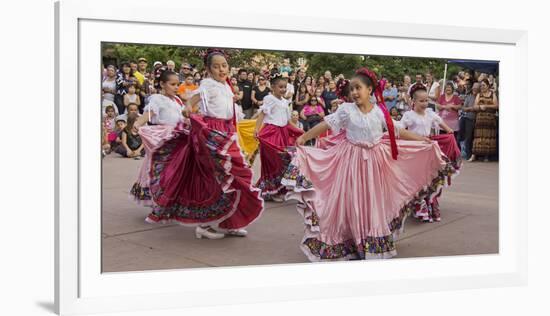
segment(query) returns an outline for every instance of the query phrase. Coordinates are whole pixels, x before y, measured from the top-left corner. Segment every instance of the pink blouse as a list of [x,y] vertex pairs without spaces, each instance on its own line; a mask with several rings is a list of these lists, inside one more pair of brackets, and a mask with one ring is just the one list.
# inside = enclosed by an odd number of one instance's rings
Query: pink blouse
[[[459,131],[459,117],[458,110],[448,109],[450,110],[443,109],[438,112],[439,115],[448,126],[455,131]],[[446,100],[445,95],[441,95],[438,100],[438,103],[442,105],[458,105],[462,104],[462,100],[455,94],[449,101]]]
[[307,118],[307,116],[323,113],[324,113],[324,111],[322,107],[318,105],[314,107],[309,106],[305,106],[304,109],[304,114]]

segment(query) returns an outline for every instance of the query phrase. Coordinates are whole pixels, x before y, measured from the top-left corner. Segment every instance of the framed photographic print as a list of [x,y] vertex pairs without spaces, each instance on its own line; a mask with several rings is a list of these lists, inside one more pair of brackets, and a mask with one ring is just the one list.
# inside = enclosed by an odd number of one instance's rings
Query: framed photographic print
[[160,4],[132,3],[136,10],[123,10],[131,1],[117,1],[108,12],[88,1],[56,2],[56,306],[59,315],[246,303],[518,285],[526,283],[526,220],[523,212],[526,199],[526,145],[521,136],[527,125],[526,113],[517,105],[525,88],[527,32],[512,30],[483,29],[352,20],[319,21],[314,18],[294,19],[292,25],[277,16],[254,17],[213,10],[180,16],[177,3],[162,0],[163,11],[153,10]]

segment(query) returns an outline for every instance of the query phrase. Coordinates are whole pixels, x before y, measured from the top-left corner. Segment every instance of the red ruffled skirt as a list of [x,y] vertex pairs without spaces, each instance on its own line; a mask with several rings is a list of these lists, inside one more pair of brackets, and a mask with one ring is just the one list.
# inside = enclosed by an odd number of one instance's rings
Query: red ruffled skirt
[[150,190],[154,204],[152,213],[148,217],[148,222],[175,221],[183,225],[195,226],[200,225],[217,225],[220,230],[244,228],[259,217],[264,208],[263,201],[260,196],[260,190],[252,186],[252,170],[241,153],[234,126],[231,120],[226,120],[197,115],[191,115],[191,128],[175,131],[172,138],[164,143],[152,153]]
[[262,197],[268,199],[270,196],[287,193],[285,187],[281,184],[281,180],[291,160],[291,151],[296,139],[303,134],[303,131],[289,124],[283,127],[266,123],[258,135],[261,164],[261,175],[256,185],[262,192]]

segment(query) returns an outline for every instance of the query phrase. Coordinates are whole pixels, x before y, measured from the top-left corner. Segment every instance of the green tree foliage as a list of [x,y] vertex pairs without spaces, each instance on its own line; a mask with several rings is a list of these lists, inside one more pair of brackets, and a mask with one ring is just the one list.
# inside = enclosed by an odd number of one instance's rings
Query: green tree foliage
[[[386,77],[393,81],[402,81],[404,73],[410,75],[414,82],[414,75],[418,73],[424,74],[429,71],[433,73],[436,79],[443,78],[445,61],[441,59],[393,56],[355,55],[295,52],[289,51],[284,52],[276,51],[240,49],[226,49],[231,58],[230,62],[231,66],[258,72],[263,67],[269,67],[282,64],[284,58],[289,58],[294,69],[299,67],[298,62],[299,58],[305,59],[308,74],[318,77],[328,70],[332,72],[335,76],[341,73],[348,77],[352,75],[354,70],[362,66],[366,66],[373,70],[381,77]],[[164,63],[169,60],[173,60],[178,70],[182,62],[193,64],[200,70],[204,67],[200,54],[203,48],[160,45],[138,44],[126,44],[104,43],[102,47],[102,55],[107,60],[115,60],[119,64],[124,61],[136,60],[141,57],[145,57],[149,62],[149,67],[152,67],[153,62],[158,60]],[[459,66],[449,65],[447,76],[449,78],[460,70]]]
[[342,74],[346,77],[352,77],[354,70],[355,70],[363,65],[363,61],[361,56],[355,55],[333,54],[310,54],[308,61],[308,73],[316,77],[318,77],[328,70],[335,76]]

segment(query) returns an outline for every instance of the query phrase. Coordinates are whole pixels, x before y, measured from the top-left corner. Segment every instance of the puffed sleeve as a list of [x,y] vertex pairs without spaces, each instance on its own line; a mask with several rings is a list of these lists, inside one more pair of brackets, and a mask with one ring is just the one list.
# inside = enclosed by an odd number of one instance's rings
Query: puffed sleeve
[[346,104],[341,104],[338,108],[335,113],[325,116],[324,120],[328,124],[330,128],[334,133],[338,133],[341,129],[346,127],[350,117],[349,108]]
[[273,110],[276,105],[274,98],[271,97],[271,95],[266,95],[268,96],[264,97],[262,106],[259,107],[259,110],[263,112],[263,113],[267,115],[271,115],[273,112]]
[[401,128],[405,129],[410,127],[413,126],[413,120],[411,116],[410,111],[408,111],[404,113],[400,121],[399,122]]
[[150,113],[158,116],[159,114],[160,109],[162,101],[161,95],[159,94],[154,94],[150,96],[148,104],[144,107],[144,114],[148,114]]

